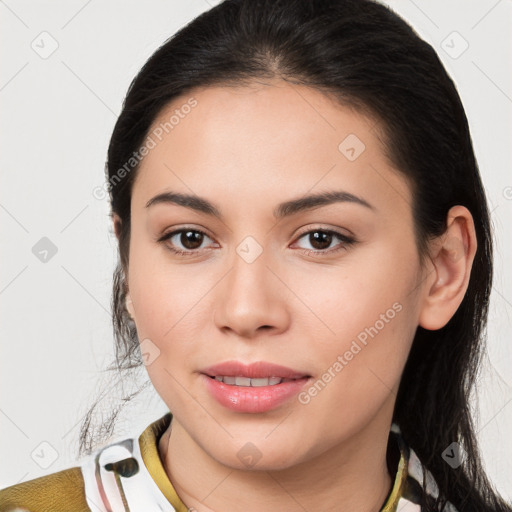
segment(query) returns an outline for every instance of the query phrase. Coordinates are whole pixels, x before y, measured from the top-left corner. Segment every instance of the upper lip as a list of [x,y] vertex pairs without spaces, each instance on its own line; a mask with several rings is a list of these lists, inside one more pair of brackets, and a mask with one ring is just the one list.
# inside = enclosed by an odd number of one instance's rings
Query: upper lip
[[252,378],[263,378],[276,377],[288,379],[297,379],[310,376],[308,374],[279,365],[263,361],[254,362],[247,365],[239,361],[232,360],[223,362],[200,370],[201,373],[208,375],[212,377],[219,376],[236,376]]

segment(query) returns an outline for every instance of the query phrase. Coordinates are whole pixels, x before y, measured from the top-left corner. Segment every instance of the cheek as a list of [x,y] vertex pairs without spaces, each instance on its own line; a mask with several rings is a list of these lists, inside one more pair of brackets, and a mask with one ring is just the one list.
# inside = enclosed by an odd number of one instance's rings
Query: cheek
[[[170,409],[192,414],[194,402],[190,400],[191,395],[182,392],[186,384],[187,374],[196,369],[191,366],[194,360],[193,355],[197,353],[199,341],[206,337],[198,332],[202,325],[197,316],[203,313],[205,306],[200,299],[208,292],[208,284],[197,278],[197,271],[193,271],[193,265],[178,266],[166,264],[160,250],[139,244],[130,255],[129,280],[130,293],[135,311],[136,326],[147,373],[154,387]],[[144,351],[149,352],[149,364],[144,355]]]
[[415,308],[417,297],[414,291],[419,271],[415,248],[391,239],[388,243],[373,244],[348,255],[339,265],[320,268],[318,272],[299,272],[293,279],[296,295],[303,297],[317,319],[316,323],[320,333],[321,328],[325,334],[318,337],[317,347],[320,351],[347,350],[352,340],[357,339],[363,343],[373,336],[384,339],[399,335],[396,331],[410,333],[415,327]]
[[135,311],[136,321],[140,340],[141,336],[162,341],[171,339],[174,333],[193,328],[195,324],[191,319],[201,308],[200,302],[211,286],[194,265],[170,263],[163,248],[144,241],[140,243],[133,243],[130,254],[129,277],[129,288]]
[[304,416],[317,418],[317,437],[323,439],[326,445],[337,440],[341,432],[357,432],[373,418],[384,405],[392,412],[391,402],[396,396],[400,379],[410,348],[416,327],[414,323],[414,304],[395,289],[388,295],[388,289],[377,290],[373,286],[372,291],[381,293],[365,293],[363,288],[355,288],[345,297],[346,301],[333,305],[329,315],[324,316],[324,320],[329,323],[335,334],[319,336],[315,339],[315,366],[318,370],[312,383],[298,399],[304,406]]
[[[312,392],[318,408],[317,413],[321,415],[323,411],[351,410],[356,414],[362,414],[361,403],[366,403],[368,412],[379,407],[389,394],[395,392],[417,327],[417,295],[413,292],[417,277],[416,254],[413,248],[392,244],[378,248],[374,247],[359,253],[353,261],[347,258],[345,268],[337,268],[337,273],[318,273],[314,280],[305,274],[300,280],[302,295],[307,292],[308,302],[321,322],[316,322],[324,334],[315,337],[315,351],[321,380]],[[323,388],[330,388],[324,394]],[[404,266],[403,261],[411,262]],[[343,404],[341,410],[337,404]]]
[[212,289],[219,278],[206,270],[200,271],[195,264],[171,265],[162,251],[154,247],[139,244],[131,253],[129,272],[129,287],[135,310],[136,325],[143,355],[146,348],[153,355],[150,364],[146,364],[146,370],[155,389],[171,410],[180,411],[186,415],[196,414],[194,397],[196,392],[189,387],[190,375],[197,370],[197,356],[205,350],[204,344],[211,336]]

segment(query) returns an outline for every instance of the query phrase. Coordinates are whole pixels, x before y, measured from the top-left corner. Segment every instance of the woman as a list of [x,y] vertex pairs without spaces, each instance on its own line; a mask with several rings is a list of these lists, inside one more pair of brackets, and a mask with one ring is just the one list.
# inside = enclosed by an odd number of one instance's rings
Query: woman
[[193,20],[155,52],[131,84],[108,149],[108,186],[121,263],[115,273],[113,303],[119,368],[145,365],[154,387],[171,411],[148,427],[139,438],[125,439],[92,452],[79,466],[0,491],[1,509],[53,510],[338,511],[511,511],[491,487],[481,466],[468,401],[479,359],[492,279],[492,253],[488,209],[473,150],[465,114],[455,87],[432,48],[388,8],[368,0],[228,0]]

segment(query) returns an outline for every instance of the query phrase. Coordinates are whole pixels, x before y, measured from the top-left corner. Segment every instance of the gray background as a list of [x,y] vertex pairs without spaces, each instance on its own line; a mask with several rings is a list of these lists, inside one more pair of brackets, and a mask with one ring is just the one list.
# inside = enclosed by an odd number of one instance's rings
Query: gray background
[[[79,422],[100,391],[104,393],[98,414],[116,405],[119,398],[145,381],[145,370],[134,382],[115,386],[114,378],[99,372],[112,360],[113,348],[110,314],[111,277],[116,259],[116,244],[108,216],[108,201],[93,192],[104,183],[103,170],[109,138],[131,79],[154,50],[175,31],[216,2],[203,0],[186,1],[66,0],[40,1],[0,0],[0,50],[3,64],[0,71],[1,139],[0,235],[2,263],[0,267],[1,346],[0,369],[0,488],[76,465]],[[512,276],[511,214],[512,210],[511,139],[512,90],[510,33],[512,17],[512,0],[414,0],[387,1],[435,48],[458,87],[470,124],[474,145],[491,208],[496,237],[496,272],[491,303],[488,350],[475,401],[477,428],[486,470],[504,496],[512,501],[512,352],[511,346]],[[114,436],[135,435],[167,410],[150,386],[120,415]]]

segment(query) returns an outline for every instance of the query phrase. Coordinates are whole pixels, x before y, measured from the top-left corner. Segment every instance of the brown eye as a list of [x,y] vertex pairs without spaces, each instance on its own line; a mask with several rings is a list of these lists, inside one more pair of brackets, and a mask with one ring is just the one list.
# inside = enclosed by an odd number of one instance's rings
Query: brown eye
[[179,237],[179,242],[183,244],[186,249],[193,250],[199,248],[201,245],[204,237],[203,234],[197,231],[188,230],[186,231],[182,231]]
[[[305,239],[310,245],[312,249],[301,247],[306,254],[311,255],[328,255],[341,250],[346,250],[350,246],[356,243],[356,239],[332,230],[315,229],[302,234],[299,238],[299,240]],[[334,248],[328,249],[337,239],[339,242]]]
[[176,230],[163,235],[157,242],[166,242],[166,246],[173,252],[180,255],[193,255],[198,252],[206,237],[211,240],[211,238],[205,233],[196,229],[189,229],[185,228],[185,229]]
[[321,250],[328,248],[332,244],[333,234],[329,232],[319,231],[309,232],[309,241],[314,249]]

